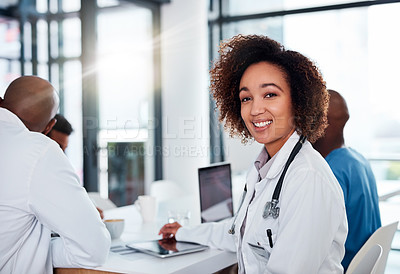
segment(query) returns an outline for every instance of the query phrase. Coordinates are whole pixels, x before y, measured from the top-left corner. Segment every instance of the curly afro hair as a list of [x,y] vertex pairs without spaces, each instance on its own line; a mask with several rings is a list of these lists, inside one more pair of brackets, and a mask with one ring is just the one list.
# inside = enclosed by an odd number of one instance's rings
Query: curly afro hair
[[210,71],[210,89],[220,113],[219,120],[226,123],[224,128],[228,130],[231,137],[237,136],[245,143],[253,138],[244,123],[241,116],[241,103],[239,97],[239,83],[244,72],[250,65],[261,62],[267,62],[275,65],[281,69],[285,74],[291,90],[291,97],[294,116],[294,121],[297,133],[305,135],[309,141],[313,142],[323,135],[327,124],[327,111],[329,99],[329,93],[327,92],[325,83],[318,69],[312,61],[298,52],[286,50],[281,44],[265,36],[255,35],[237,35],[230,39],[221,43],[219,51],[220,57],[213,65]]

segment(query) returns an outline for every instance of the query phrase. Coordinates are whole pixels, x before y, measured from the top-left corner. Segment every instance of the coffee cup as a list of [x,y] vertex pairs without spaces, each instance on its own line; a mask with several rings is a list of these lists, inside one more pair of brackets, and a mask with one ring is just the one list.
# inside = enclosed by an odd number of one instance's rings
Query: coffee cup
[[124,219],[107,219],[103,221],[106,227],[110,234],[111,238],[112,239],[116,239],[120,237],[124,230],[125,223]]
[[135,201],[135,205],[140,213],[142,217],[144,223],[152,222],[155,220],[156,214],[157,209],[156,198],[148,195],[142,195],[138,197],[139,198]]

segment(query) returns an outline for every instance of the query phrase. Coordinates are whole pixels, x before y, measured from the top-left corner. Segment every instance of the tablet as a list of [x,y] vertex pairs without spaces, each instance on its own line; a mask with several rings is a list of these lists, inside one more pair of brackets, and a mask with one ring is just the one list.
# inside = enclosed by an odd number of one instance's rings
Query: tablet
[[177,241],[174,239],[164,239],[160,240],[155,240],[139,242],[135,242],[127,244],[126,246],[141,252],[156,256],[160,258],[165,258],[185,254],[201,251],[208,249],[208,246],[195,243],[191,242]]

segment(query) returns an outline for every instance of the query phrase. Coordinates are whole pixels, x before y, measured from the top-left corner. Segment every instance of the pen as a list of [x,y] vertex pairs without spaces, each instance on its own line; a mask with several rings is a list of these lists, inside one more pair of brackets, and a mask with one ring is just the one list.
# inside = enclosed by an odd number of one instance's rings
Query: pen
[[273,248],[272,233],[271,229],[267,229],[267,231],[266,229],[267,235],[269,242],[270,247]]

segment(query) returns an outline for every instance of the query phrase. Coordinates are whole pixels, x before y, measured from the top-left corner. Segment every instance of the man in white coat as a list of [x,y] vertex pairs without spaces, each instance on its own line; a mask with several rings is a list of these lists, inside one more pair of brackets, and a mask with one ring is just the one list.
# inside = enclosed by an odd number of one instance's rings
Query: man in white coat
[[[110,236],[83,187],[79,185],[79,180],[67,158],[57,144],[44,135],[50,131],[55,122],[54,117],[58,107],[59,97],[52,85],[47,81],[35,76],[23,76],[13,81],[6,90],[4,99],[0,99],[0,172],[1,176],[0,187],[0,273],[53,273],[53,267],[92,267],[100,265],[107,259],[110,243]],[[59,237],[51,237],[52,232],[59,233]]]

